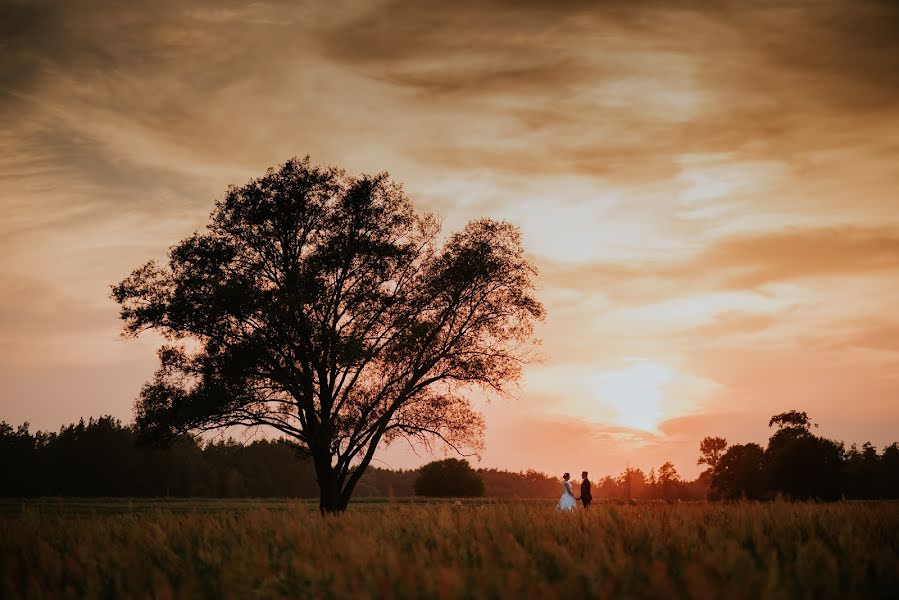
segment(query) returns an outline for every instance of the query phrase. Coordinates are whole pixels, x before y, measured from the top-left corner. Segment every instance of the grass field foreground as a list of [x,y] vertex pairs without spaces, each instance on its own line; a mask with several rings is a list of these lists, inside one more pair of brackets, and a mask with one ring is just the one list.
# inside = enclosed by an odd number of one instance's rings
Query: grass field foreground
[[141,502],[139,510],[67,511],[64,500],[55,510],[24,504],[18,514],[7,508],[0,517],[0,598],[569,598],[573,597],[790,598],[899,598],[899,503],[768,504],[599,504],[586,513],[557,514],[549,503],[367,504],[334,517],[321,518],[314,506],[301,502],[238,503],[180,504],[181,510],[168,510],[165,503]]

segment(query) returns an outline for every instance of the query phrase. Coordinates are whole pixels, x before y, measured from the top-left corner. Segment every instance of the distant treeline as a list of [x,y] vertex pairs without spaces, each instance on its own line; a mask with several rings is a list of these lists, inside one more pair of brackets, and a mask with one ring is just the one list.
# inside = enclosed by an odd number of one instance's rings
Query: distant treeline
[[[289,445],[277,440],[258,440],[244,444],[231,439],[207,442],[185,437],[165,449],[139,445],[133,428],[107,416],[62,427],[59,432],[30,432],[27,423],[16,428],[0,421],[0,497],[77,496],[285,497],[318,498],[318,488],[313,464]],[[892,444],[879,453],[871,444],[846,449],[843,444],[813,435],[807,414],[793,411],[772,417],[770,424],[778,426],[766,449],[756,444],[728,445],[724,438],[708,437],[701,442],[699,463],[710,467],[694,481],[683,481],[670,461],[648,472],[632,467],[616,477],[594,477],[593,498],[642,499],[765,499],[780,495],[796,499],[899,498],[899,444]],[[515,472],[492,469],[477,469],[488,498],[558,498],[561,480],[537,471]],[[356,489],[355,497],[412,497],[419,470],[397,470],[369,467]]]
[[[0,496],[122,496],[145,497],[167,496],[240,497],[287,497],[318,498],[318,489],[312,462],[279,440],[257,440],[245,444],[229,439],[202,443],[190,437],[181,438],[166,449],[137,445],[138,436],[132,427],[108,416],[64,426],[58,432],[30,432],[28,423],[15,428],[5,422],[0,422],[0,467],[6,475],[0,481]],[[594,485],[594,498],[703,498],[708,484],[680,481],[671,464],[660,468],[661,480],[656,484],[654,473],[647,483],[639,469],[629,469],[616,479],[607,477]],[[483,483],[485,496],[497,498],[557,498],[561,490],[561,479],[536,471],[514,472],[492,469],[477,469]],[[420,470],[398,470],[370,467],[363,476],[354,495],[358,497],[404,497],[414,495],[414,486]]]
[[729,445],[722,437],[706,437],[701,441],[699,463],[709,466],[695,481],[682,482],[670,461],[647,474],[639,469],[628,469],[617,478],[603,477],[599,482],[599,497],[685,499],[706,498],[717,500],[755,499],[762,500],[780,497],[798,500],[877,499],[899,499],[899,442],[886,446],[880,454],[869,442],[860,448],[853,444],[848,448],[841,442],[814,435],[813,430],[817,425],[812,423],[807,413],[793,410],[772,416],[768,426],[775,428],[766,448],[754,443]]
[[[4,474],[0,481],[0,496],[122,496],[145,497],[167,496],[240,497],[285,497],[318,498],[319,493],[313,463],[287,444],[276,440],[257,440],[243,445],[231,439],[202,443],[186,436],[165,449],[138,445],[136,431],[116,419],[105,416],[62,427],[59,432],[30,432],[27,423],[15,428],[6,422],[0,422],[0,468]],[[534,498],[558,496],[561,487],[558,479],[533,471],[519,473],[481,468],[478,472],[485,485],[485,496]],[[356,488],[355,497],[413,496],[418,470],[395,470],[369,467]]]

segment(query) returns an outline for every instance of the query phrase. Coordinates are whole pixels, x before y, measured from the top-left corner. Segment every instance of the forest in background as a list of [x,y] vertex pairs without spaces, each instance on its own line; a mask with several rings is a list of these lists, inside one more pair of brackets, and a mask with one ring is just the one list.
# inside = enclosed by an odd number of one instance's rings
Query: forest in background
[[[0,466],[8,476],[0,480],[0,496],[46,496],[221,497],[225,498],[262,497],[318,498],[318,490],[313,463],[287,444],[277,440],[258,439],[246,444],[230,439],[203,442],[187,436],[164,448],[140,445],[134,427],[107,416],[63,426],[59,432],[30,431],[27,423],[14,428],[8,422],[0,422]],[[667,481],[664,485],[653,482],[639,469],[629,469],[616,478],[607,477],[594,481],[594,497],[635,498],[662,497],[663,492],[672,498],[705,498],[708,486],[706,482]],[[484,484],[484,496],[498,498],[555,498],[561,493],[560,479],[534,470],[518,472],[494,469],[476,469]],[[388,469],[371,466],[364,474],[354,495],[358,497],[406,497],[414,495],[414,486],[419,470]],[[670,462],[668,472],[677,477]]]
[[[16,427],[0,421],[0,467],[6,475],[0,479],[0,497],[68,496],[195,497],[245,498],[250,497],[318,498],[318,488],[312,463],[283,441],[261,439],[242,444],[232,439],[204,441],[184,436],[166,448],[141,445],[134,427],[107,416],[64,426],[57,432],[31,432],[27,423]],[[769,498],[778,494],[798,499],[899,498],[899,444],[892,444],[879,453],[871,444],[846,449],[842,443],[812,435],[812,424],[805,413],[792,411],[773,417],[770,425],[777,427],[766,450],[756,444],[728,444],[723,438],[707,437],[699,446],[699,463],[709,467],[694,481],[683,481],[670,461],[648,472],[632,467],[617,476],[592,477],[594,498],[689,500],[706,499]],[[517,472],[493,469],[476,469],[484,485],[484,496],[496,498],[555,498],[560,494],[560,479],[532,470]],[[406,497],[415,495],[415,482],[420,470],[393,470],[370,466],[356,489],[355,497]]]

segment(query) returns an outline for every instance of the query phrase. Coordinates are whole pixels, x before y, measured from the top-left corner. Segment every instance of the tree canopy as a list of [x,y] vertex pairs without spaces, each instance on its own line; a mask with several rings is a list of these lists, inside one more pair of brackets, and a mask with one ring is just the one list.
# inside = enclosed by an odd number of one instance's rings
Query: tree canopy
[[710,470],[714,471],[719,461],[727,446],[726,438],[720,437],[706,436],[700,443],[700,457],[696,464],[707,464]]
[[714,470],[710,493],[711,499],[759,499],[763,497],[766,491],[765,468],[765,452],[759,444],[750,443],[743,445],[739,444],[731,446],[720,458]]
[[484,219],[473,221],[441,243],[439,222],[433,215],[418,215],[401,187],[384,174],[351,176],[337,168],[315,166],[307,158],[291,160],[243,186],[233,187],[216,203],[208,227],[171,247],[166,265],[152,260],[113,287],[112,296],[120,304],[125,336],[154,329],[168,340],[159,351],[160,366],[153,380],[144,385],[136,405],[136,425],[148,439],[165,439],[185,433],[235,426],[268,426],[288,437],[299,451],[312,457],[318,479],[322,511],[343,510],[380,443],[401,437],[479,450],[483,425],[466,392],[474,388],[505,394],[531,355],[534,322],[543,318],[544,308],[534,295],[535,268],[525,257],[518,229],[508,223]]
[[[860,451],[854,446],[847,452],[841,442],[814,435],[811,428],[816,427],[806,412],[791,410],[771,417],[768,425],[778,427],[770,438],[766,450],[756,444],[733,445],[723,454],[712,472],[710,497],[727,499],[772,497],[778,495],[797,500],[835,500],[841,497],[863,498],[886,497],[891,493],[889,483],[893,469],[889,457],[891,447],[885,448],[883,457],[878,457],[876,449],[868,443]],[[701,453],[705,451],[707,437],[700,446]]]

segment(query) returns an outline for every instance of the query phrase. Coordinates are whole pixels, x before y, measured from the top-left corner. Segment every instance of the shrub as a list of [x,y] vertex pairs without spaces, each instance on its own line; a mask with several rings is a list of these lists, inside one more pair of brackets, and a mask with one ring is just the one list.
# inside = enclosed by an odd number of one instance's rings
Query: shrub
[[422,467],[416,480],[414,488],[416,495],[436,497],[481,497],[484,493],[484,485],[478,473],[464,460],[452,458],[433,462]]

